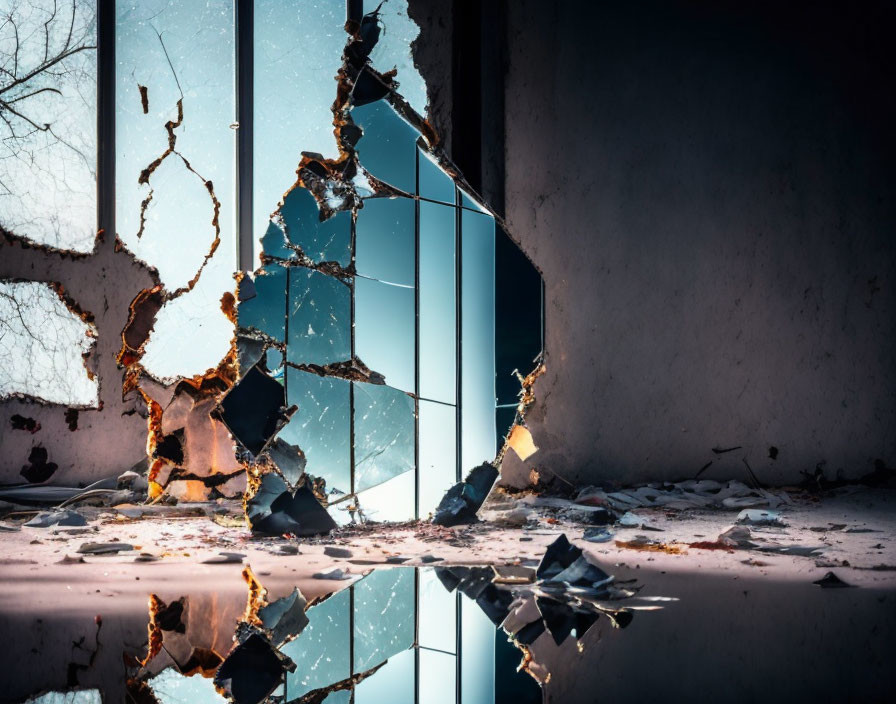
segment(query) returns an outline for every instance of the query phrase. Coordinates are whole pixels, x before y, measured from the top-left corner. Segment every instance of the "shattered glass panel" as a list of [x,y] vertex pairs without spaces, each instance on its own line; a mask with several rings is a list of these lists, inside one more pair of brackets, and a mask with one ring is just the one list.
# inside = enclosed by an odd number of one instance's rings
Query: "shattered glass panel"
[[289,271],[289,289],[287,347],[287,361],[296,364],[310,364],[325,365],[349,359],[351,355],[351,292],[348,286],[337,278],[304,267],[292,267]]
[[352,120],[363,129],[364,134],[357,146],[357,151],[361,164],[376,178],[407,193],[414,193],[416,181],[416,143],[419,133],[409,124],[403,120],[386,100],[379,100],[371,104],[354,107],[351,112]]
[[324,699],[322,704],[351,704],[352,698],[352,692],[349,688],[345,690],[340,690],[332,692]]
[[[456,656],[446,653],[420,648],[419,653],[419,669],[418,678],[419,704],[456,704],[457,700],[456,685]],[[454,624],[452,620],[450,631],[454,635]],[[445,592],[443,587],[439,586]]]
[[288,260],[294,255],[294,251],[287,246],[287,240],[285,234],[279,225],[272,221],[268,224],[261,242],[263,251],[266,256],[284,260]]
[[0,281],[0,399],[18,395],[30,396],[47,402],[74,406],[96,408],[98,403],[98,381],[88,370],[83,356],[90,352],[96,338],[96,329],[67,306],[65,302],[49,284],[38,282],[18,282]]
[[365,518],[376,522],[398,522],[410,520],[415,517],[414,497],[415,493],[415,471],[406,471],[405,472],[371,488],[360,491],[357,495],[358,502]]
[[326,480],[328,492],[336,490],[341,494],[351,491],[350,462],[350,382],[332,377],[324,377],[287,367],[287,404],[297,405],[298,409],[278,437],[301,448],[306,458],[306,473],[316,477],[321,477]]
[[389,704],[415,704],[415,658],[413,649],[409,649],[394,656],[371,676],[359,683],[355,689],[354,704],[381,704],[385,702]]
[[347,678],[351,675],[350,648],[350,589],[344,589],[306,611],[309,623],[298,637],[281,648],[281,652],[296,664],[295,672],[287,673],[286,680],[287,701],[291,701],[314,689],[318,689]]
[[412,393],[415,387],[415,297],[413,288],[391,285],[358,277],[355,282],[355,354],[370,368],[385,376],[386,384]]
[[415,633],[415,575],[412,569],[398,567],[374,571],[354,586],[354,672],[363,672],[413,645]]
[[285,397],[283,385],[255,366],[248,370],[236,384],[231,388],[220,404],[222,420],[226,423],[235,439],[254,455],[259,455],[281,427],[286,419],[284,407]]
[[419,573],[418,594],[418,642],[421,648],[431,648],[449,653],[456,653],[456,630],[457,600],[455,594],[446,590],[438,578],[434,569],[420,569]]
[[461,338],[462,342],[462,387],[461,391],[462,431],[462,469],[464,473],[483,462],[492,460],[495,456],[495,274],[495,223],[491,217],[465,210],[462,213],[462,304],[463,308]]
[[457,480],[456,451],[456,407],[422,400],[419,404],[419,510],[421,518],[435,510],[445,493]]
[[402,391],[386,386],[361,383],[354,383],[355,489],[359,491],[373,487],[414,468],[415,426],[414,419],[415,407],[414,400]]
[[[279,213],[283,228],[290,242],[298,247],[313,262],[335,261],[345,268],[349,265],[351,258],[351,213],[347,211],[338,212],[326,220],[320,222],[320,211],[314,197],[306,188],[296,187],[287,194]],[[265,245],[265,253],[270,253]]]
[[4,2],[0,26],[0,117],[0,229],[41,245],[83,253],[93,251],[96,235],[96,0],[62,3],[51,0],[32,0],[28,2]]
[[490,213],[476,200],[461,188],[457,188],[461,197],[461,207],[485,214],[490,216]]
[[456,352],[457,344],[456,311],[455,229],[456,209],[421,201],[420,205],[419,302],[419,393],[421,397],[455,404],[457,391],[456,370]]
[[365,200],[363,206],[358,212],[356,228],[356,267],[359,275],[389,283],[413,286],[415,281],[415,201],[409,198],[374,198]]
[[420,32],[419,26],[408,16],[408,0],[364,0],[364,12],[378,11],[381,27],[380,38],[370,54],[371,65],[382,74],[395,69],[400,93],[420,116],[425,117],[428,102],[426,84],[422,76],[415,65],[411,49]]
[[424,198],[442,202],[449,205],[455,206],[455,185],[450,176],[442,170],[425,150],[419,150],[418,167],[419,171],[418,178],[418,195]]
[[274,263],[266,266],[254,279],[256,295],[252,298],[241,302],[238,308],[239,327],[257,330],[279,341],[285,341],[287,269]]
[[348,38],[344,28],[346,17],[345,0],[254,0],[254,172],[253,176],[254,230],[258,237],[264,233],[269,216],[283,199],[283,195],[296,181],[296,168],[303,151],[318,153],[327,158],[338,158],[337,144],[333,133],[333,114],[331,110],[337,91],[336,76],[342,62],[342,53]]
[[464,597],[460,599],[461,620],[460,669],[461,681],[460,686],[462,702],[484,702],[493,700],[495,688],[495,645],[496,631],[495,626],[477,604]]

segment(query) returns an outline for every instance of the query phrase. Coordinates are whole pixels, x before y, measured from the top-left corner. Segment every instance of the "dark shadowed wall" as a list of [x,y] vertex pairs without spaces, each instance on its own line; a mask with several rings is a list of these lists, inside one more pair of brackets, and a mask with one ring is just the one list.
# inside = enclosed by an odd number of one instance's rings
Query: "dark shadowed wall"
[[[542,271],[546,282],[547,372],[536,387],[539,404],[529,423],[541,450],[531,460],[578,481],[641,481],[689,477],[713,459],[704,477],[746,477],[744,458],[763,481],[788,483],[821,461],[827,475],[870,472],[875,457],[896,464],[896,312],[894,146],[896,65],[888,46],[896,23],[885,3],[555,2],[516,0],[507,3],[506,150],[506,210],[509,228]],[[717,456],[711,448],[743,448]]]

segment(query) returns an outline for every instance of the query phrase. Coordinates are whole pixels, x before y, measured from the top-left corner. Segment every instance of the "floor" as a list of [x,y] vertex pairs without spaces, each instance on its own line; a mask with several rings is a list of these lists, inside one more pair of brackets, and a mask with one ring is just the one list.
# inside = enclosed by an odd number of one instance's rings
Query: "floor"
[[[298,589],[311,602],[355,583],[372,570],[421,568],[414,578],[419,584],[433,568],[452,565],[537,566],[548,546],[562,534],[620,583],[636,578],[640,596],[663,597],[660,610],[638,613],[631,626],[620,631],[601,619],[578,642],[570,637],[559,646],[543,635],[530,648],[529,673],[543,685],[544,702],[637,701],[660,695],[671,701],[693,700],[699,691],[718,701],[788,700],[793,701],[886,701],[896,681],[890,664],[896,645],[896,490],[849,487],[821,497],[801,493],[775,509],[777,525],[749,525],[750,549],[718,540],[736,521],[739,510],[639,508],[635,527],[593,526],[568,500],[506,495],[483,513],[483,523],[444,529],[425,522],[345,527],[329,537],[297,539],[253,537],[242,523],[240,505],[153,507],[81,507],[89,525],[75,528],[18,527],[27,516],[9,516],[0,535],[0,636],[8,646],[0,701],[19,701],[40,691],[99,686],[106,702],[125,701],[122,652],[146,653],[149,593],[169,602],[185,595],[201,595],[213,607],[205,617],[221,624],[215,636],[224,652],[246,604],[247,586],[241,571],[248,565],[273,600]],[[123,549],[107,554],[90,553],[89,543],[117,543]],[[815,584],[830,572],[851,588],[832,588]],[[601,534],[605,542],[583,541],[584,531]],[[337,568],[346,579],[321,579]],[[495,682],[513,673],[495,672]]]

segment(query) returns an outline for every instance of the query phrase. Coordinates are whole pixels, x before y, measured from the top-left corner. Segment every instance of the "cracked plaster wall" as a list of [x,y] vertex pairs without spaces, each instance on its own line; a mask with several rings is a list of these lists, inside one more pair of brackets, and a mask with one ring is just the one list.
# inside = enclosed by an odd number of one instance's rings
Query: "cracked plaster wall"
[[[121,372],[115,358],[121,347],[121,332],[127,321],[129,304],[138,290],[153,286],[149,272],[125,252],[115,251],[115,238],[106,236],[99,241],[93,255],[76,256],[25,246],[13,239],[0,238],[0,279],[16,278],[61,283],[70,297],[95,316],[98,337],[88,363],[97,373],[101,409],[84,409],[77,413],[77,430],[71,430],[66,417],[67,407],[13,399],[0,402],[0,483],[26,483],[19,471],[27,462],[31,449],[39,445],[47,449],[49,461],[59,466],[47,483],[68,486],[83,485],[105,477],[118,475],[146,457],[147,427],[145,405],[132,394],[127,401],[122,401]],[[10,418],[16,414],[37,420],[42,428],[34,433],[13,428]]]
[[[631,482],[690,477],[712,459],[703,477],[745,477],[744,457],[762,481],[787,484],[823,461],[825,473],[855,476],[870,471],[874,458],[896,463],[896,273],[893,232],[896,189],[892,175],[896,105],[891,88],[894,64],[887,43],[894,12],[873,1],[825,8],[811,3],[617,3],[550,3],[522,0],[507,4],[509,64],[506,80],[506,209],[509,229],[543,272],[546,285],[546,373],[534,387],[538,401],[527,420],[540,450],[531,460],[577,482]],[[718,456],[710,448],[743,447]],[[768,458],[769,446],[779,448],[778,460]]]

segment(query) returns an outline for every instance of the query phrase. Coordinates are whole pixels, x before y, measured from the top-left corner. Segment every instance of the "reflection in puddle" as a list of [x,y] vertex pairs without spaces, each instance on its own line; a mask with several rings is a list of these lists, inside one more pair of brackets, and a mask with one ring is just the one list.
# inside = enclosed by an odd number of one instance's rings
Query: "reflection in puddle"
[[[626,627],[635,610],[658,608],[639,596],[633,580],[621,584],[584,558],[562,535],[548,550],[540,564],[505,566],[390,567],[374,570],[353,582],[321,581],[323,592],[308,601],[297,587],[269,591],[249,567],[242,570],[247,589],[240,593],[203,589],[166,600],[154,593],[149,596],[148,624],[144,644],[135,649],[120,632],[97,639],[95,647],[123,651],[126,670],[126,694],[104,690],[102,700],[168,704],[291,702],[366,703],[541,702],[541,686],[551,675],[530,653],[530,647],[539,637],[560,645],[570,637],[579,642],[597,618],[606,617],[614,627]],[[97,690],[82,691],[37,702],[84,704],[99,701]]]

